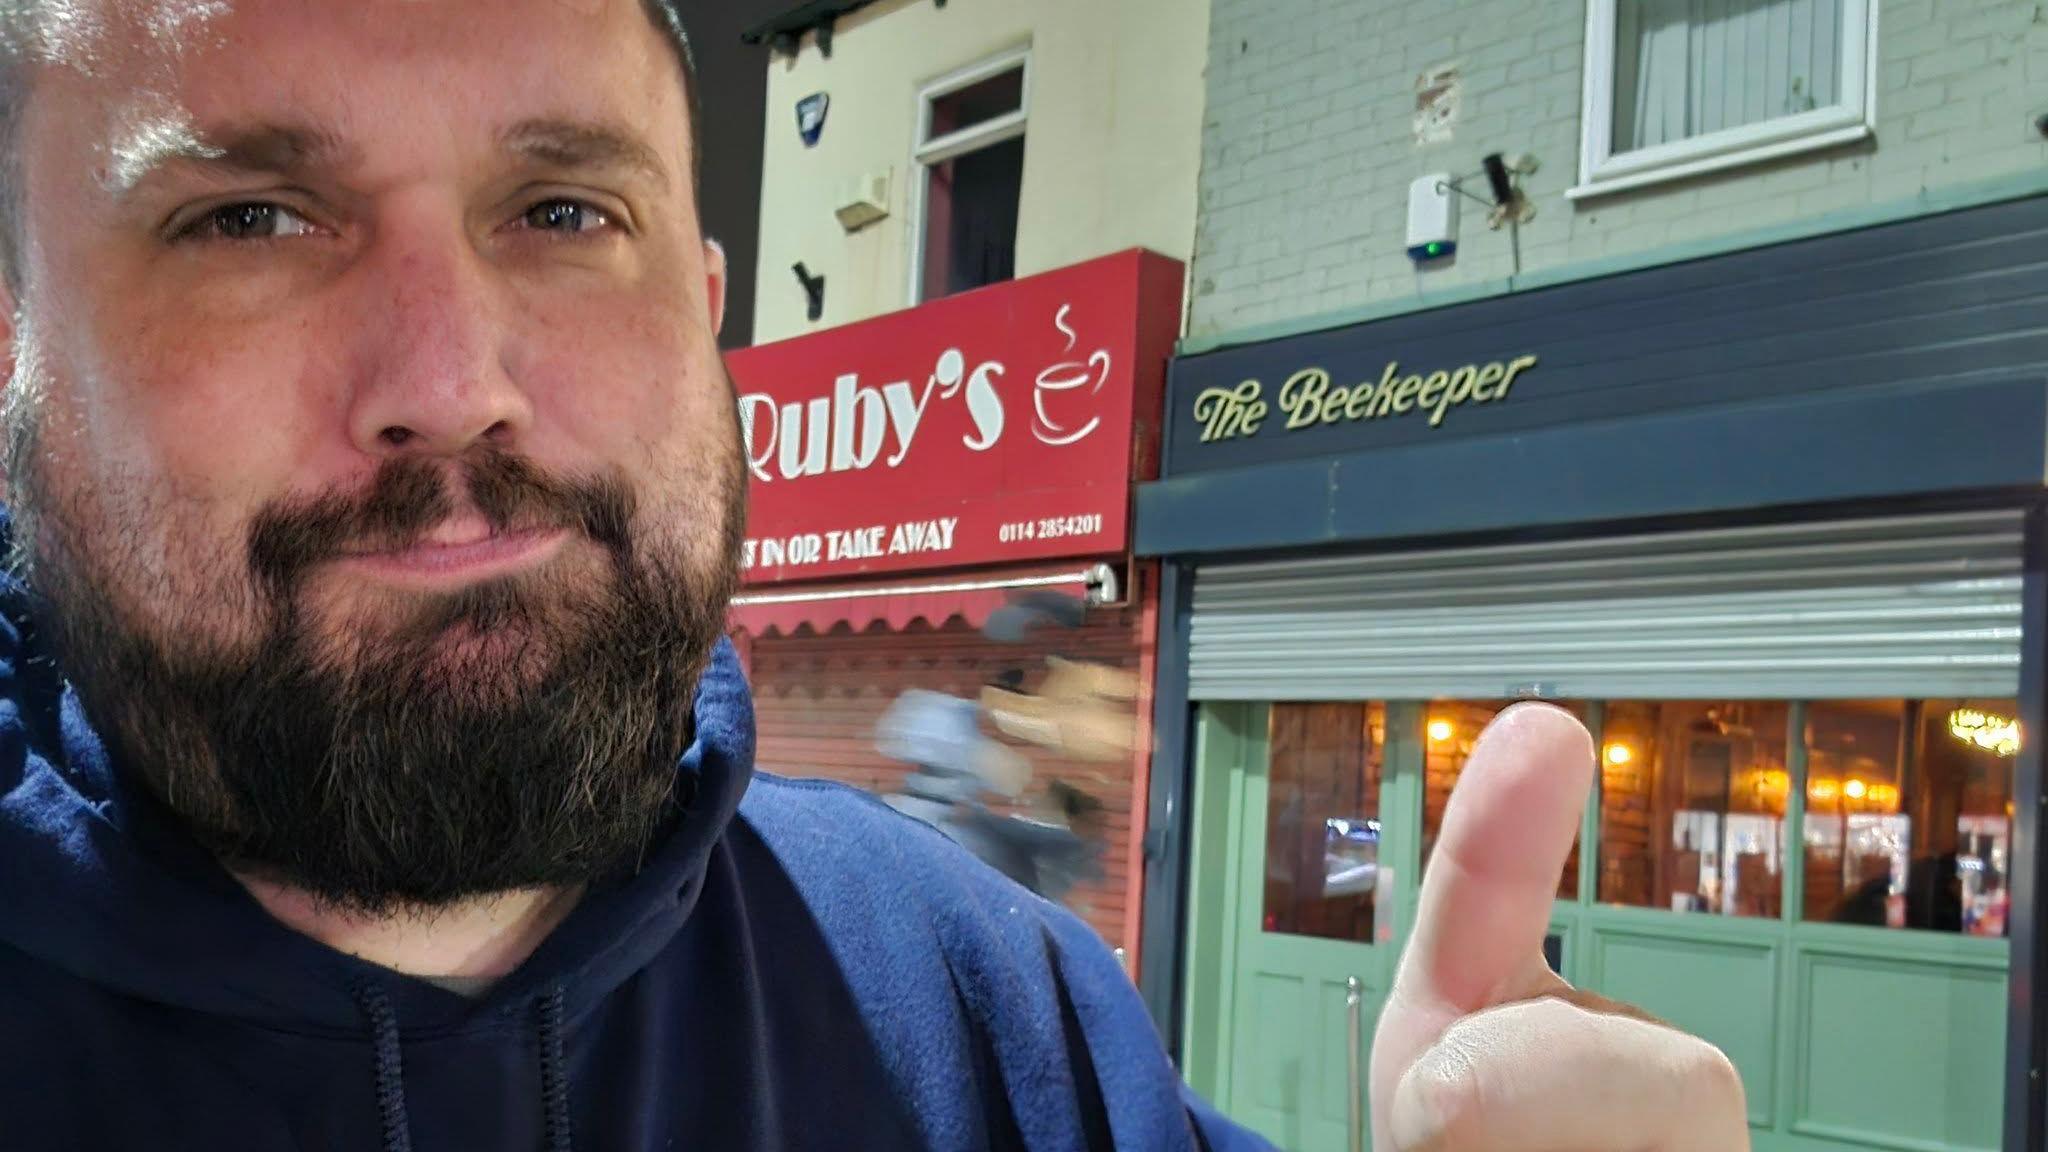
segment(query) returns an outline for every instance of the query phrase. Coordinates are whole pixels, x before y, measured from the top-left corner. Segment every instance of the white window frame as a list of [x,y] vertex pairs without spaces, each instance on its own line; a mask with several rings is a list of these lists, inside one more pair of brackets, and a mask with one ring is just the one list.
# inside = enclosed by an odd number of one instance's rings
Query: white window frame
[[[1010,49],[921,85],[916,95],[915,134],[911,159],[907,221],[909,229],[908,303],[914,307],[924,302],[924,266],[927,253],[926,214],[930,167],[956,157],[1023,136],[1026,132],[1031,104],[1033,72],[1029,45]],[[929,139],[934,101],[1019,67],[1023,70],[1019,110],[935,139]]]
[[1867,139],[1874,133],[1876,93],[1876,0],[1842,0],[1843,32],[1838,70],[1842,100],[1834,105],[1618,154],[1613,149],[1613,114],[1619,4],[1629,0],[1588,0],[1579,184],[1566,193],[1572,200],[1618,192]]

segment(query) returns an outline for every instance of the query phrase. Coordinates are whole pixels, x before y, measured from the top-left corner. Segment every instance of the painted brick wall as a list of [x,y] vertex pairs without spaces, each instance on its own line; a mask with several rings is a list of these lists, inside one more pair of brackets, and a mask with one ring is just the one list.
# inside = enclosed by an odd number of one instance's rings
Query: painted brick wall
[[[1513,270],[1508,235],[1486,231],[1483,207],[1467,202],[1455,265],[1418,274],[1402,252],[1409,181],[1433,171],[1475,172],[1486,152],[1533,153],[1542,167],[1524,182],[1539,214],[1521,233],[1521,268],[1526,273],[1676,246],[1859,206],[1909,201],[1921,191],[2043,169],[2048,149],[2032,122],[2048,109],[2048,4],[2015,0],[1880,0],[1875,142],[1573,204],[1563,193],[1577,180],[1585,9],[1572,0],[1214,0],[1190,336],[1201,337],[1503,279]],[[1417,145],[1413,124],[1417,75],[1448,63],[1458,66],[1463,86],[1460,114],[1448,144]]]

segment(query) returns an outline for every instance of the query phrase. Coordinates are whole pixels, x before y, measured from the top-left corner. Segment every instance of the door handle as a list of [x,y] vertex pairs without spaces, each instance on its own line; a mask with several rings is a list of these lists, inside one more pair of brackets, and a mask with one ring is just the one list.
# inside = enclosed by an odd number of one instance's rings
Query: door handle
[[1348,1021],[1347,1072],[1348,1097],[1347,1102],[1349,1152],[1364,1152],[1364,1101],[1359,1060],[1362,1043],[1362,983],[1356,976],[1347,979],[1346,1005]]

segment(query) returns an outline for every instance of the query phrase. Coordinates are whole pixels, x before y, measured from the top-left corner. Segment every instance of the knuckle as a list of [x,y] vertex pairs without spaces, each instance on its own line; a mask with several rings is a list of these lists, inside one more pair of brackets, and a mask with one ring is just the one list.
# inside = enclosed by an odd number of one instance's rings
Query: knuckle
[[1739,1070],[1728,1056],[1717,1046],[1695,1037],[1688,1037],[1692,1042],[1690,1076],[1705,1098],[1712,1103],[1746,1112],[1746,1090]]
[[1424,1054],[1408,1072],[1409,1087],[1416,1110],[1401,1147],[1419,1150],[1458,1147],[1461,1133],[1480,1122],[1483,1116],[1485,1096],[1481,1063],[1454,1028]]

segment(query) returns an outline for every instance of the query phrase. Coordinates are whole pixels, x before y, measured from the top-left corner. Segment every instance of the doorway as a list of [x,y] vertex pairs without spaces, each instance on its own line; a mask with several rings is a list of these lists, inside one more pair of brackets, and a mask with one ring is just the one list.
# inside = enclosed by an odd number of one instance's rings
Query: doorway
[[1412,814],[1420,807],[1421,711],[1416,704],[1337,703],[1204,705],[1197,726],[1196,842],[1189,943],[1191,991],[1183,1057],[1191,1082],[1221,1108],[1282,1146],[1302,1152],[1344,1152],[1367,1145],[1367,1068],[1371,1038],[1388,993],[1412,908],[1420,847]]

